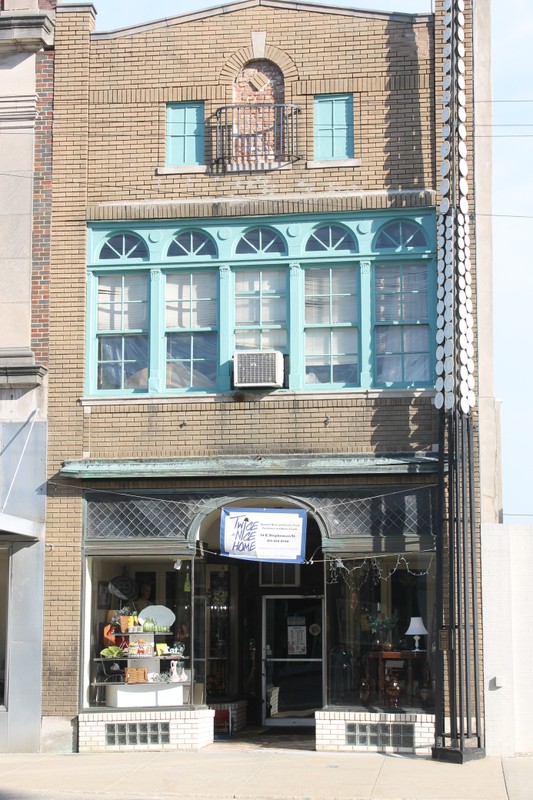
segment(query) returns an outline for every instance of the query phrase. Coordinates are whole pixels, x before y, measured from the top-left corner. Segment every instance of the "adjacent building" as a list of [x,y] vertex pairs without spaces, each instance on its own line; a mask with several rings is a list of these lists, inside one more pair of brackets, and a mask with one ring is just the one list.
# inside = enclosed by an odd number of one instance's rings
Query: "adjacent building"
[[40,748],[41,722],[41,690],[43,631],[44,535],[46,483],[47,394],[51,181],[51,147],[53,76],[53,2],[46,0],[4,0],[0,4],[0,260],[0,751],[34,751]]

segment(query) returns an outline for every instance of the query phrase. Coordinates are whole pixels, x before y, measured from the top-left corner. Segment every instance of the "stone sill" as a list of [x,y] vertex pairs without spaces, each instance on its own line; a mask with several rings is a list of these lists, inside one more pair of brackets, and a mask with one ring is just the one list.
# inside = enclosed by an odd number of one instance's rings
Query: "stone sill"
[[313,160],[306,161],[306,168],[310,169],[345,168],[350,167],[359,167],[362,163],[360,158],[352,158],[348,159]]

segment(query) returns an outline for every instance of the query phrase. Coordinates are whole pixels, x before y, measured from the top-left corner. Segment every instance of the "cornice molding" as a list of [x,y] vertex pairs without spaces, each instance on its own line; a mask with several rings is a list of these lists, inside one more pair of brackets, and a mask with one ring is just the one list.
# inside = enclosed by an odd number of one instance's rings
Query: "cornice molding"
[[412,453],[384,455],[342,455],[334,454],[312,455],[307,454],[271,456],[217,456],[201,458],[92,459],[70,460],[64,462],[60,470],[60,476],[78,479],[140,478],[195,477],[218,476],[297,475],[385,474],[412,474],[435,473],[438,466],[438,454]]
[[53,13],[47,14],[29,14],[6,12],[0,12],[0,50],[7,49],[14,49],[20,52],[36,52],[42,49],[51,48],[54,43],[55,16]]
[[384,209],[411,208],[434,206],[436,202],[436,193],[430,188],[418,190],[411,190],[346,193],[342,192],[322,193],[300,195],[292,194],[270,197],[230,197],[198,198],[193,200],[116,202],[91,205],[87,208],[87,221],[166,219],[187,218],[254,216],[272,215],[292,213],[316,213],[354,211],[362,211],[372,209]]

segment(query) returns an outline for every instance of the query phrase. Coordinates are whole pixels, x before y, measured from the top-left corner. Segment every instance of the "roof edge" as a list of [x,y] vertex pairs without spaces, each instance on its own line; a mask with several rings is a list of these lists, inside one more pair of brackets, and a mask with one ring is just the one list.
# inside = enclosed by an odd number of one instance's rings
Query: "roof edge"
[[[191,12],[109,31],[95,32],[91,34],[91,38],[97,40],[113,39],[143,33],[161,28],[182,24],[222,14],[232,13],[254,7],[261,6],[299,11],[304,11],[354,17],[382,19],[412,24],[433,19],[433,13],[424,14],[401,12],[392,12],[369,10],[310,2],[302,2],[291,0],[237,0],[234,2],[208,7],[195,12]],[[68,5],[61,8],[68,9]]]

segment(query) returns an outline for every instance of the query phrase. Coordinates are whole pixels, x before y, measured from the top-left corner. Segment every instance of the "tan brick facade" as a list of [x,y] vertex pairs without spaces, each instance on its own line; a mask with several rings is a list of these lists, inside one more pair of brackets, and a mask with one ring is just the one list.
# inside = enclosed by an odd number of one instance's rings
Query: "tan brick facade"
[[[440,89],[436,88],[433,17],[333,9],[260,1],[256,3],[234,3],[223,13],[213,10],[113,34],[93,34],[93,9],[88,5],[58,7],[56,23],[52,285],[51,292],[49,490],[45,596],[44,715],[69,718],[78,713],[80,601],[82,595],[83,513],[81,486],[58,476],[63,462],[71,460],[155,459],[334,454],[355,456],[435,454],[439,433],[432,389],[316,393],[248,394],[240,392],[204,397],[177,396],[120,398],[84,397],[85,380],[87,223],[140,221],[223,218],[434,207],[438,196],[436,135]],[[215,109],[234,102],[234,83],[248,61],[271,62],[284,74],[284,100],[301,108],[297,159],[284,169],[230,173],[209,165],[210,146]],[[313,165],[313,99],[316,94],[353,94],[354,165]],[[166,168],[165,144],[166,104],[187,100],[205,101],[207,170],[200,172]],[[123,480],[91,484],[99,488],[149,490],[209,486],[208,482],[174,478],[165,481]],[[275,487],[280,481],[260,474],[254,479],[236,479],[216,475],[217,487]],[[370,486],[381,480],[375,475],[324,479],[323,485]],[[380,478],[384,482],[409,485],[409,475]],[[419,484],[430,483],[435,476],[415,476]]]

